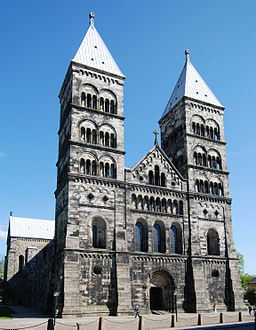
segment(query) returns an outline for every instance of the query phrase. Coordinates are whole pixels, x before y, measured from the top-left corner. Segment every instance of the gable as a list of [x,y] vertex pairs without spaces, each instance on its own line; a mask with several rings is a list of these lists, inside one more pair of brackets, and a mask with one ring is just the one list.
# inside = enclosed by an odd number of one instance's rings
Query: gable
[[134,183],[153,186],[155,187],[157,186],[165,188],[172,189],[182,190],[182,183],[184,180],[180,174],[163,151],[158,145],[155,145],[153,149],[146,154],[136,165],[131,168],[129,177],[131,182]]

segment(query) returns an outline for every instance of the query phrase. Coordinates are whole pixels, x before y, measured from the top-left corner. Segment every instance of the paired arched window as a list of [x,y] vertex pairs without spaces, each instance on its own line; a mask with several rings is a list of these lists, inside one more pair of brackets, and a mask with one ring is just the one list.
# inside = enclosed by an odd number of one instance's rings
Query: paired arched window
[[147,245],[148,237],[147,232],[147,228],[145,224],[144,224],[140,221],[138,221],[135,226],[135,249],[136,251],[147,252],[148,248]]
[[192,130],[193,134],[209,138],[213,140],[220,140],[220,132],[217,123],[211,123],[215,126],[210,125],[212,124],[207,124],[195,122],[192,122]]
[[85,142],[88,143],[96,144],[100,144],[104,146],[113,148],[117,148],[117,141],[116,134],[112,128],[112,132],[105,131],[96,129],[97,128],[92,128],[88,127],[86,128],[82,126],[80,129],[80,140]]
[[209,255],[220,255],[219,237],[218,233],[214,229],[210,229],[207,234],[207,250]]
[[117,175],[117,171],[116,164],[102,161],[98,163],[96,160],[87,159],[86,162],[84,158],[80,158],[80,173],[89,175],[106,177],[109,178],[116,179]]
[[[117,103],[115,98],[115,100],[113,99],[105,98],[101,97],[98,99],[97,95],[89,93],[82,92],[81,95],[81,105],[86,107],[88,108],[97,109],[106,112],[106,113],[117,114]],[[99,107],[98,105],[99,102]]]
[[100,218],[95,218],[97,219],[93,219],[92,224],[92,246],[95,248],[106,248],[106,224],[104,220]]

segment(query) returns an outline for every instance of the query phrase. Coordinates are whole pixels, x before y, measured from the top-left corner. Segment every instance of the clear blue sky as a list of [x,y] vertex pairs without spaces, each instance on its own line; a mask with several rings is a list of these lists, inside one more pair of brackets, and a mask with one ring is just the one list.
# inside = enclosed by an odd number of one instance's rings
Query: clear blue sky
[[19,1],[9,0],[1,2],[0,25],[1,36],[0,69],[1,74],[0,85],[1,96],[0,101],[0,162],[1,166],[0,213],[0,255],[5,255],[5,242],[4,235],[8,228],[9,212],[13,210],[14,216],[54,219],[55,205],[54,193],[56,186],[56,165],[57,158],[59,111],[58,94],[70,61],[76,52],[89,25],[88,14],[92,9],[95,13],[95,25],[122,71],[127,77],[125,85],[125,131],[126,167],[133,166],[153,145],[154,139],[153,134],[184,64],[184,50],[189,47],[192,62],[211,89],[225,107],[225,137],[227,141],[228,163],[231,189],[234,239],[237,250],[245,256],[245,271],[256,275],[255,248],[255,226],[256,184],[255,180],[256,158],[255,133],[256,115],[255,87],[256,67],[255,63],[256,43],[255,22],[256,0],[216,0],[212,1],[198,0],[131,0],[127,1],[113,0],[104,1],[100,0],[46,0],[42,1],[30,0]]

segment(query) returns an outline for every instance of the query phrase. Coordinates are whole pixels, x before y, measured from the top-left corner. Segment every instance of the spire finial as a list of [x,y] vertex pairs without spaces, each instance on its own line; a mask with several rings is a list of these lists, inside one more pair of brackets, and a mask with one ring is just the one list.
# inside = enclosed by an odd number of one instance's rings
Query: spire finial
[[90,25],[93,26],[94,24],[94,18],[95,16],[94,12],[91,11],[89,15],[90,21]]
[[155,131],[153,132],[155,135],[155,143],[154,141],[155,145],[158,145],[158,140],[157,136],[159,133],[155,128]]
[[186,60],[187,61],[191,60],[190,59],[189,57],[190,51],[191,50],[187,49],[185,50]]

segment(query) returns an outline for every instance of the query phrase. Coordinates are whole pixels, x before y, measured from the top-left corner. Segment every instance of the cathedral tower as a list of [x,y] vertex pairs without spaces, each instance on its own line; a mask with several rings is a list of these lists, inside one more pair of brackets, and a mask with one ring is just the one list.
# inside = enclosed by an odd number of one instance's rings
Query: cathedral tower
[[226,305],[229,311],[242,306],[240,280],[232,234],[231,211],[231,200],[229,196],[229,186],[226,155],[226,144],[224,136],[224,125],[223,120],[224,108],[201,77],[190,61],[188,49],[186,53],[186,62],[160,121],[162,147],[182,175],[187,178],[189,186],[188,202],[190,223],[190,247],[189,252],[192,264],[196,297],[195,310],[205,310],[207,301],[209,308],[213,301],[217,301],[218,305]]
[[71,62],[59,95],[61,108],[59,136],[58,179],[56,194],[56,231],[57,265],[56,290],[60,291],[59,304],[59,313],[68,314],[74,314],[93,312],[114,313],[117,304],[116,285],[116,268],[114,251],[122,245],[117,237],[124,238],[124,234],[118,230],[120,222],[121,231],[124,213],[123,208],[118,205],[117,196],[121,194],[119,182],[124,180],[124,127],[123,104],[123,88],[125,77],[120,70],[94,26],[94,14],[91,12],[89,28],[74,58]]

